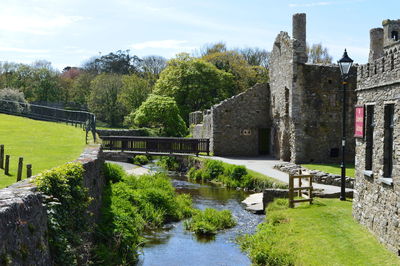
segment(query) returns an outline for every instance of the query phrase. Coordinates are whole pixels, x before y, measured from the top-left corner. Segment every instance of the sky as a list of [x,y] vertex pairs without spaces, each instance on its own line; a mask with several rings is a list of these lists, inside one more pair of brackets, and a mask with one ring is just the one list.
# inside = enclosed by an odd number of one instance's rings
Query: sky
[[276,35],[281,31],[287,31],[291,36],[292,15],[296,13],[307,13],[307,40],[309,44],[320,43],[327,47],[335,62],[342,56],[345,47],[356,63],[366,63],[369,51],[369,29],[382,26],[383,19],[400,19],[400,1],[396,0],[225,0],[147,0],[143,1],[133,0],[0,0],[0,61],[23,63],[31,63],[37,60],[47,60],[60,70],[67,66],[80,66],[91,57],[129,49],[131,54],[141,57],[148,55],[160,55],[170,59],[180,52],[192,53],[205,45],[222,41],[230,48],[256,47],[271,50]]

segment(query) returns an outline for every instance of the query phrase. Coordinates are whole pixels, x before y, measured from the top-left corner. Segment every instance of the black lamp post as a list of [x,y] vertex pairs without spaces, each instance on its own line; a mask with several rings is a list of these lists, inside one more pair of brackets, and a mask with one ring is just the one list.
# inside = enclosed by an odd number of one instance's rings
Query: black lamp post
[[343,97],[342,118],[342,151],[341,174],[341,187],[340,200],[346,200],[345,191],[345,180],[346,176],[345,159],[346,134],[346,88],[347,82],[349,75],[350,69],[352,65],[353,61],[348,55],[346,49],[345,50],[343,56],[338,62],[340,68],[342,80]]

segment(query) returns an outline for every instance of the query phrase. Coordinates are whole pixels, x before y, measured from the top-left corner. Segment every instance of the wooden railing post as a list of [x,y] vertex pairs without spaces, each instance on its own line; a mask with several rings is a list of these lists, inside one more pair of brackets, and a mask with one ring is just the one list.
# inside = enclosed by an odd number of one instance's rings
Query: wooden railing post
[[290,173],[289,178],[289,208],[294,208],[294,182],[293,182],[294,180],[292,175]]
[[0,169],[4,169],[4,145],[0,145]]
[[23,161],[23,157],[19,157],[18,167],[17,176],[17,182],[21,180],[22,179],[22,175]]
[[5,169],[5,175],[9,175],[9,169],[10,155],[6,155],[5,158],[5,166],[4,171]]
[[31,164],[27,164],[26,166],[27,172],[27,178],[30,178],[32,175],[32,165]]

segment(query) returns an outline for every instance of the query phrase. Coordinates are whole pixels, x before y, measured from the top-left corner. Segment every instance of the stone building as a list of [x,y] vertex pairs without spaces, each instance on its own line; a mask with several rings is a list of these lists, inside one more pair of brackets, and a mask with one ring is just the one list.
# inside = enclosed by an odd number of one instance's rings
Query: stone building
[[269,111],[269,84],[258,84],[244,92],[225,100],[218,104],[203,112],[199,111],[190,114],[189,121],[192,126],[191,130],[193,137],[210,138],[210,146],[215,155],[226,155],[251,156],[261,154],[269,154],[269,144],[270,138],[269,134],[271,125]]
[[383,20],[383,28],[375,28],[370,30],[370,55],[368,64],[359,66],[357,80],[357,104],[364,110],[364,115],[360,114],[361,128],[365,137],[356,139],[356,177],[355,192],[353,204],[353,217],[367,227],[377,236],[379,240],[387,245],[390,250],[400,254],[400,125],[398,121],[400,114],[400,46],[399,36],[400,28],[400,20]]
[[[314,162],[326,162],[339,161],[340,156],[341,130],[341,111],[342,105],[340,71],[337,65],[327,65],[307,63],[306,39],[306,14],[294,14],[293,19],[293,32],[291,38],[287,32],[280,32],[277,36],[273,45],[270,61],[270,83],[239,95],[240,99],[251,99],[258,104],[250,105],[244,100],[240,103],[235,97],[227,100],[205,112],[204,119],[199,111],[191,114],[192,133],[193,137],[206,137],[211,139],[211,149],[215,155],[258,155],[264,153],[270,153],[276,158],[297,163]],[[356,84],[355,67],[349,82],[347,103],[348,111],[347,123],[348,133],[348,160],[354,160],[353,119],[352,109],[355,101],[354,89]],[[215,112],[219,112],[228,105],[231,113],[224,114],[225,118],[215,119]],[[254,119],[249,119],[249,114],[255,114]],[[253,97],[260,98],[257,102]]]

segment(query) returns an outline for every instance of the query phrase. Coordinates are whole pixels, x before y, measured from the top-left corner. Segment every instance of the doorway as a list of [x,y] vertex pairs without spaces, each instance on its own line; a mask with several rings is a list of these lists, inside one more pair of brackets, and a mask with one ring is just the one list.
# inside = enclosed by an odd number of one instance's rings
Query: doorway
[[258,137],[259,155],[269,155],[270,153],[270,128],[259,128],[258,131]]

